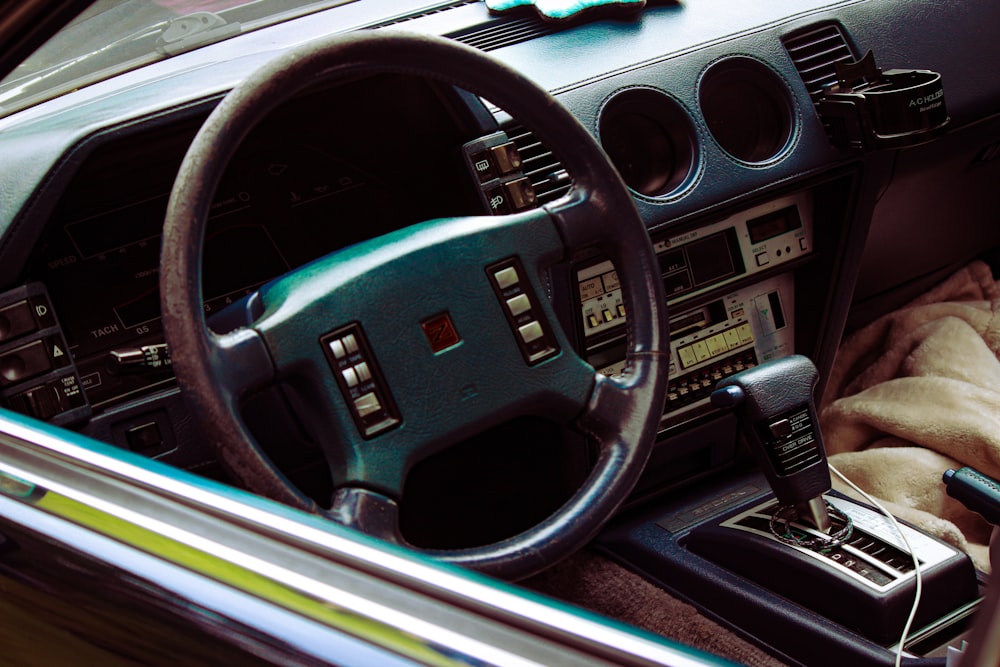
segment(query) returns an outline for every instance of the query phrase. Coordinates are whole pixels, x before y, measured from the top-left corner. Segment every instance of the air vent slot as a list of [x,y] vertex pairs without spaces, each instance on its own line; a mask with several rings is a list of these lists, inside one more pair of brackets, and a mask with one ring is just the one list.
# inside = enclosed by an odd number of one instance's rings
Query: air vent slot
[[510,19],[498,19],[454,33],[446,35],[450,38],[486,52],[492,51],[504,47],[529,41],[535,38],[555,33],[557,29],[535,17],[523,17]]
[[382,28],[401,24],[413,20],[422,18],[468,5],[475,4],[481,0],[455,0],[446,4],[429,8],[410,14],[395,17],[373,24],[366,26],[372,29]]
[[783,43],[802,79],[814,103],[819,99],[824,88],[836,82],[836,62],[853,62],[856,58],[839,26],[835,24],[825,24],[810,28],[802,32],[798,32],[783,39]]
[[522,159],[523,171],[533,185],[539,204],[545,204],[559,198],[569,190],[572,183],[570,177],[554,154],[537,139],[532,132],[518,124],[508,123],[502,128],[517,147]]

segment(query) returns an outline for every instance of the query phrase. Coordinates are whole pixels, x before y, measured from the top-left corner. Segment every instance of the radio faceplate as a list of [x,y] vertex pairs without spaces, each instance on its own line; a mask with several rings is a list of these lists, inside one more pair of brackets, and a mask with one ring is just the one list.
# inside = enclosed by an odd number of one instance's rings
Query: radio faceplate
[[[780,198],[687,232],[654,238],[671,312],[670,383],[663,424],[667,427],[710,409],[708,395],[720,379],[758,363],[794,353],[795,281],[791,271],[775,275],[774,269],[813,253],[812,195],[808,191]],[[612,377],[623,373],[625,356],[624,327],[627,314],[615,268],[608,260],[579,269],[577,273],[583,331],[589,362],[601,373]],[[720,294],[706,301],[698,297]],[[719,290],[732,283],[731,292]],[[758,281],[751,277],[764,273]]]

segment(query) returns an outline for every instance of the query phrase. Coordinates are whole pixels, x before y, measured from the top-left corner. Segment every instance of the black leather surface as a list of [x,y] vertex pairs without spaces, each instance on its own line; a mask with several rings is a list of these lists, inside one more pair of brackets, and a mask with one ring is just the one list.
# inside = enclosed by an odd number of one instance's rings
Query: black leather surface
[[[831,480],[814,400],[814,392],[818,379],[818,372],[811,360],[801,355],[790,355],[733,375],[719,382],[718,387],[740,387],[745,397],[735,408],[741,427],[755,457],[761,466],[779,501],[786,505],[795,505],[818,497],[831,489]],[[814,451],[815,461],[790,473],[775,464],[774,447],[771,440],[769,425],[793,411],[799,412],[806,409],[812,428],[812,444],[801,448],[799,455],[806,450]],[[807,431],[802,431],[794,440],[806,437]]]

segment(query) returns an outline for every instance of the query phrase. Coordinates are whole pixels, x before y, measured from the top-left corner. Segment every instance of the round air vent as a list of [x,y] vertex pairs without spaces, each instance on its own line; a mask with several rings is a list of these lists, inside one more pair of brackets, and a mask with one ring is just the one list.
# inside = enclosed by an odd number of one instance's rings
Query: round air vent
[[636,192],[651,197],[659,197],[674,194],[687,186],[695,170],[697,147],[695,128],[688,114],[681,105],[660,91],[648,88],[634,88],[620,92],[610,99],[602,109],[598,128],[601,144],[627,185]]
[[759,62],[748,58],[732,58],[716,62],[704,73],[699,92],[701,109],[708,128],[720,146],[736,159],[749,163],[765,162],[779,155],[787,146],[792,135],[794,120],[792,100],[784,83],[773,71]]

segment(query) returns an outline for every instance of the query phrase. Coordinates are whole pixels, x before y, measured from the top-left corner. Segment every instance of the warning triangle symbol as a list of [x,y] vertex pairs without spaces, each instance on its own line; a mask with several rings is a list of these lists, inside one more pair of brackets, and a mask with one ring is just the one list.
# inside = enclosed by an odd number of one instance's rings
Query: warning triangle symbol
[[52,354],[53,358],[56,358],[64,355],[64,353],[58,345],[53,345],[53,350]]

